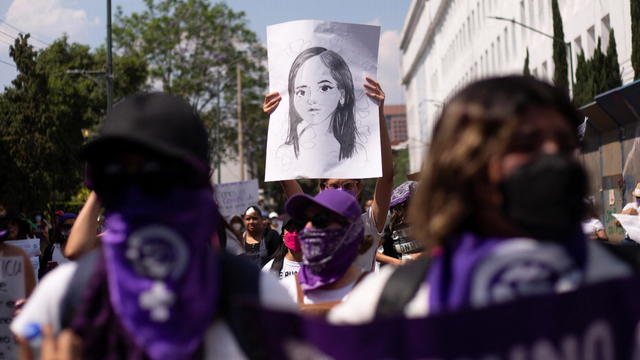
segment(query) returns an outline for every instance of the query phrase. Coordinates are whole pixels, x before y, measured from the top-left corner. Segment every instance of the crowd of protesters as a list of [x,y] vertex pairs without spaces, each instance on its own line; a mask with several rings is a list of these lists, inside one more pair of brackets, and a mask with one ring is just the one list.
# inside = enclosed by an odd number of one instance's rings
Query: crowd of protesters
[[[49,226],[39,214],[32,225],[13,213],[3,214],[0,235],[4,241],[38,236],[41,240],[40,283],[31,294],[34,279],[25,279],[28,299],[10,325],[25,359],[39,349],[43,358],[161,359],[266,357],[258,338],[246,336],[253,320],[241,308],[248,302],[269,309],[325,319],[334,324],[364,324],[381,315],[415,318],[494,305],[536,295],[568,292],[588,285],[632,275],[636,269],[637,247],[610,243],[587,198],[588,179],[575,154],[580,148],[576,129],[583,120],[564,92],[532,77],[508,76],[477,81],[463,88],[443,106],[419,180],[393,187],[394,165],[383,112],[385,95],[378,81],[365,79],[365,94],[379,104],[382,174],[376,181],[373,199],[361,199],[362,179],[318,179],[317,194],[305,194],[296,180],[281,181],[286,214],[268,213],[255,204],[228,220],[219,214],[210,181],[208,137],[201,121],[184,100],[161,92],[129,96],[115,106],[96,137],[81,152],[88,166],[86,183],[93,192],[78,215],[62,212]],[[273,113],[282,98],[276,92],[265,96],[264,113]],[[26,267],[29,258],[19,249],[3,243],[3,254],[23,256]],[[636,202],[625,207],[625,212],[638,214]]]

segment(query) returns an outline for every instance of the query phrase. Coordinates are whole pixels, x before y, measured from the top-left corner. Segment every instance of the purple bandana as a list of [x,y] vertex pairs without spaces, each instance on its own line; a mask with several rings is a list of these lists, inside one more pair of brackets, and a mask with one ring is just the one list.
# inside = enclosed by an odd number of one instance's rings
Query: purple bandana
[[362,240],[364,232],[364,226],[361,219],[357,218],[354,222],[347,226],[337,229],[328,230],[324,229],[306,228],[301,231],[299,236],[304,262],[299,272],[299,280],[303,291],[313,290],[335,282],[343,276],[356,258],[358,246]]
[[123,325],[135,342],[153,359],[182,359],[193,353],[200,344],[204,335],[214,318],[218,292],[217,284],[218,268],[211,245],[211,240],[216,230],[218,216],[211,189],[206,188],[197,190],[178,190],[165,197],[151,197],[137,190],[131,190],[124,201],[116,208],[108,209],[106,220],[106,232],[103,240],[108,278],[110,301]]

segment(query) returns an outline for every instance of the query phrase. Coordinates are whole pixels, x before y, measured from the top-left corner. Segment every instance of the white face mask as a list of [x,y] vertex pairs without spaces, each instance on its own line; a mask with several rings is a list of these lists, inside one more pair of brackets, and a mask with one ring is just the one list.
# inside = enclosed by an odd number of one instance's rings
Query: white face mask
[[231,224],[232,229],[236,231],[240,231],[242,229],[242,225],[238,223],[235,223]]

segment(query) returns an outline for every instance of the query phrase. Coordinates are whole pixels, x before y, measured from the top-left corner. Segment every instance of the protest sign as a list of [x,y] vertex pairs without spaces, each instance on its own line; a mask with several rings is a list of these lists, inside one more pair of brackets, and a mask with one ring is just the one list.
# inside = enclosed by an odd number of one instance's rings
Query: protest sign
[[270,116],[266,156],[265,180],[270,181],[300,178],[369,178],[382,176],[378,105],[366,96],[364,87],[365,77],[376,78],[380,26],[341,23],[313,20],[300,20],[269,26],[267,30],[267,39],[270,92],[279,92],[282,98],[278,107]]
[[637,242],[640,242],[640,216],[636,215],[620,214],[612,214],[620,223],[621,225],[628,234],[631,239]]
[[258,191],[258,182],[255,178],[249,181],[228,183],[215,185],[215,195],[219,210],[222,215],[227,218],[236,215],[242,214],[249,206],[257,204],[259,200]]
[[476,310],[469,310],[417,319],[397,318],[379,319],[367,324],[343,326],[333,325],[317,319],[305,319],[294,314],[252,309],[255,329],[269,349],[268,354],[274,358],[395,359],[505,359],[509,360],[588,359],[637,359],[640,353],[640,278],[635,277],[592,285],[569,293],[531,297],[508,303]]
[[5,241],[5,243],[21,248],[29,257],[34,270],[34,274],[38,274],[40,264],[39,257],[41,255],[40,246],[40,239],[36,238],[30,238],[32,239],[11,240]]
[[26,297],[24,266],[23,258],[19,256],[14,256],[10,257],[0,257],[0,359],[13,359],[17,358],[17,346],[9,327],[12,320],[15,309],[15,301]]

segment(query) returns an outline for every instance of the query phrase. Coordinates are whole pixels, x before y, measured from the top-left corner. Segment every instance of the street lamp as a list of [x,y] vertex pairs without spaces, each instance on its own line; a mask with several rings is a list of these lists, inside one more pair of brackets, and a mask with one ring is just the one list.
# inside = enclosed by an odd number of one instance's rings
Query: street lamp
[[530,26],[517,21],[513,18],[507,18],[496,16],[487,16],[487,18],[503,21],[507,21],[513,23],[511,24],[516,24],[534,32],[544,36],[553,40],[562,41],[569,49],[570,74],[571,78],[571,88],[573,92],[574,84],[573,59],[572,52],[572,47],[571,42],[567,42],[561,38],[557,38],[554,36],[543,32]]

